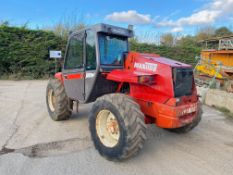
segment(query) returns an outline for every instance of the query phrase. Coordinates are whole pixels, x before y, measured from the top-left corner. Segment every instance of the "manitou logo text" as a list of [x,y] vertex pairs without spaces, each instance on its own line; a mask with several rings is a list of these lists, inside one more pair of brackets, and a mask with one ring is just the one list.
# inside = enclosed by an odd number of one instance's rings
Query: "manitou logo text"
[[157,64],[149,63],[145,62],[147,63],[136,63],[134,64],[134,68],[145,70],[150,71],[156,72],[157,68]]

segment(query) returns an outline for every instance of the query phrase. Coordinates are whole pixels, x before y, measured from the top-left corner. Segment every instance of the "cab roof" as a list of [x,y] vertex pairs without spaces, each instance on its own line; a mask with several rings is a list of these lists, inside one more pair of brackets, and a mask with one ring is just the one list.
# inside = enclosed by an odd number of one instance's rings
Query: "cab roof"
[[83,29],[77,30],[79,31],[72,32],[72,36],[74,34],[80,33],[86,30],[90,30],[89,29],[93,30],[97,33],[106,33],[116,35],[122,36],[126,37],[131,38],[135,35],[134,34],[133,30],[128,29],[120,27],[107,24],[101,23],[97,24],[96,24],[92,26],[87,27]]

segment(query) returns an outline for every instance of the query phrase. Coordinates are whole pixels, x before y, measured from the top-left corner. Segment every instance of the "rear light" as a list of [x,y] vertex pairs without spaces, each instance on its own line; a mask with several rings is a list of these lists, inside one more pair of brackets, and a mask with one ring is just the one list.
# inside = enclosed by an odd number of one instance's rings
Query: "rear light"
[[143,75],[145,76],[139,76],[138,79],[138,83],[142,84],[146,84],[150,85],[155,84],[155,77],[153,76],[147,75]]
[[167,105],[172,106],[178,106],[181,101],[181,99],[179,98],[173,98],[169,99],[166,103]]

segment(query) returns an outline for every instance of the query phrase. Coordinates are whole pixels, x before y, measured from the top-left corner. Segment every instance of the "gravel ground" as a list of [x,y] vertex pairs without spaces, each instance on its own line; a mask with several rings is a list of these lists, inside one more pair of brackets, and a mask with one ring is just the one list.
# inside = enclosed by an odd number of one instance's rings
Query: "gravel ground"
[[228,118],[218,111],[204,105],[204,110],[203,119],[199,126],[189,133],[184,135],[179,135],[168,132],[153,125],[148,125],[148,139],[143,149],[140,154],[126,161],[117,163],[108,161],[101,157],[94,148],[89,135],[87,116],[90,110],[91,104],[80,106],[80,112],[73,114],[69,121],[55,122],[50,119],[47,112],[45,102],[45,90],[47,81],[0,81],[0,174],[3,175],[46,175],[82,174],[99,175],[119,174],[129,175],[133,174],[180,175],[233,175],[233,120]]

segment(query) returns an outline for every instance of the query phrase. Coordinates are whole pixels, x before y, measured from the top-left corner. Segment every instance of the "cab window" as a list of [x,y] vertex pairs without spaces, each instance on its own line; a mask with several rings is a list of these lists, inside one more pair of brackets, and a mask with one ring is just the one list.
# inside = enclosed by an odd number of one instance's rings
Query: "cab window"
[[87,30],[86,33],[87,34],[86,41],[86,70],[95,70],[96,68],[96,52],[95,37],[95,33],[91,30]]
[[69,44],[66,58],[64,66],[65,69],[79,69],[83,68],[83,59],[84,37],[80,35],[76,35],[71,38]]
[[122,55],[123,53],[128,51],[128,41],[126,37],[111,35],[99,33],[99,41],[100,59],[101,65],[122,65]]

